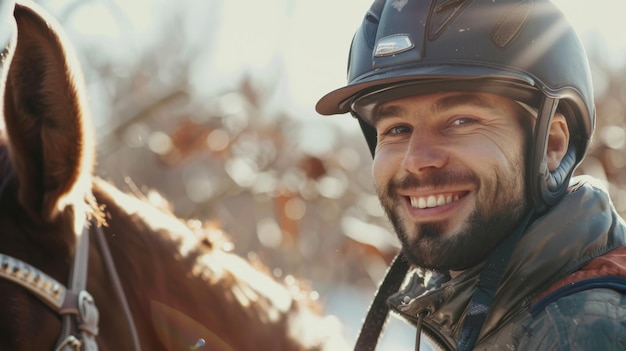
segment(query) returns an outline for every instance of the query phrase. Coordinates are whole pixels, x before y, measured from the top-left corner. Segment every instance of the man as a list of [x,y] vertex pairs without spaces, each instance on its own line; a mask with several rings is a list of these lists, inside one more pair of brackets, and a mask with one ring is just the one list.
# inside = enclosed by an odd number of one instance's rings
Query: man
[[[378,196],[404,248],[390,268],[368,314],[355,349],[374,349],[389,307],[417,327],[417,346],[423,333],[435,347],[452,350],[625,350],[626,342],[626,226],[613,207],[607,193],[587,179],[572,178],[572,173],[584,156],[593,133],[595,112],[589,66],[581,43],[558,9],[547,0],[376,0],[351,43],[347,85],[324,96],[317,104],[317,112],[326,115],[350,112],[358,120],[374,157],[373,176]],[[399,289],[409,265],[414,269],[410,280]]]

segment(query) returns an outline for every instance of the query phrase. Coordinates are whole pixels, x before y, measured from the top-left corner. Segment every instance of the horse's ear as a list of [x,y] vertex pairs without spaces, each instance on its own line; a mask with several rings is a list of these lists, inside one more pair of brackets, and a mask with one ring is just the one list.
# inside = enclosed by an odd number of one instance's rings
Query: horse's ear
[[95,153],[93,131],[84,93],[84,84],[78,62],[58,23],[34,4],[26,6],[17,4],[13,13],[17,26],[17,35],[10,46],[3,73],[5,83],[3,109],[7,135],[10,142],[11,159],[16,169],[19,185],[18,195],[20,203],[32,215],[47,221],[53,221],[67,204],[82,200],[89,188]]

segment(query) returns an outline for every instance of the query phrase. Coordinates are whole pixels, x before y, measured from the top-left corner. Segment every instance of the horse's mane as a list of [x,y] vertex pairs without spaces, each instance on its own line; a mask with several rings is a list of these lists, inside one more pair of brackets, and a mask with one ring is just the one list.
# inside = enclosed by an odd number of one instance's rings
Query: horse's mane
[[[286,279],[280,283],[273,279],[268,269],[261,262],[250,263],[232,252],[234,244],[215,222],[201,222],[197,220],[182,220],[174,215],[165,199],[155,195],[157,206],[153,205],[145,196],[121,191],[112,184],[100,178],[94,177],[94,194],[99,203],[104,206],[103,211],[107,217],[117,219],[106,221],[117,226],[106,230],[113,235],[126,235],[130,233],[138,233],[133,238],[127,237],[119,242],[135,248],[143,253],[132,260],[125,261],[123,256],[115,259],[134,276],[139,285],[148,291],[152,290],[151,295],[143,297],[150,299],[152,314],[170,324],[177,324],[180,318],[201,318],[189,310],[189,306],[174,299],[177,285],[186,285],[186,289],[194,291],[195,296],[189,297],[198,301],[235,301],[243,308],[240,313],[272,323],[280,322],[284,317],[296,311],[302,327],[313,327],[321,320],[309,317],[322,312],[316,293],[296,279]],[[175,281],[158,283],[153,282],[166,276],[174,277]],[[209,297],[213,290],[218,291],[226,296]],[[153,261],[154,271],[146,272],[145,267]],[[326,320],[326,325],[318,324],[317,328],[326,328],[334,322]],[[162,291],[159,285],[168,286],[170,288]],[[221,286],[217,289],[208,289],[207,286]],[[117,242],[111,239],[110,243],[114,248]],[[185,274],[184,280],[179,274]],[[161,275],[154,272],[161,270]],[[154,288],[147,287],[154,283]],[[222,313],[216,310],[218,316]]]
[[[134,188],[131,193],[122,191],[111,183],[101,178],[94,177],[94,194],[106,203],[102,209],[106,224],[106,218],[111,215],[111,210],[120,211],[136,219],[134,223],[150,226],[150,233],[155,232],[161,235],[150,235],[150,240],[159,242],[159,245],[171,246],[171,253],[188,262],[191,274],[209,283],[214,283],[222,279],[221,284],[234,286],[241,277],[258,279],[247,283],[256,283],[255,288],[269,297],[275,294],[277,283],[270,278],[271,272],[260,260],[246,261],[232,253],[234,244],[229,235],[222,230],[217,222],[194,219],[185,220],[177,217],[172,211],[171,204],[154,189],[139,193]],[[288,286],[289,296],[281,296],[280,300],[288,301],[293,300],[318,310],[322,310],[316,299],[316,293],[310,290],[305,284],[294,279],[286,279],[283,283]],[[263,276],[255,273],[250,269],[262,272]]]

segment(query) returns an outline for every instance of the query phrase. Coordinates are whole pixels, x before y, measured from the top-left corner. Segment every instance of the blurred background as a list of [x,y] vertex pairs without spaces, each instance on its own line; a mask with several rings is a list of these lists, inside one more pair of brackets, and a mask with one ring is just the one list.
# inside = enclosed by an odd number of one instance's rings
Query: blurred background
[[[43,0],[37,1],[62,23],[78,54],[84,71],[99,144],[98,174],[124,190],[150,197],[167,199],[174,213],[183,218],[211,221],[223,228],[235,242],[234,252],[267,265],[279,281],[293,275],[316,290],[328,313],[336,314],[344,322],[348,338],[355,339],[370,302],[391,258],[399,246],[373,191],[370,170],[371,158],[356,122],[347,116],[321,117],[313,110],[318,97],[344,84],[348,47],[354,31],[372,2],[368,0],[240,0]],[[626,49],[621,23],[626,4],[621,0],[556,0],[579,32],[587,48],[593,68],[598,116],[597,131],[589,155],[578,172],[591,174],[605,181],[621,214],[626,213],[625,143]],[[381,350],[412,350],[414,334],[403,322],[392,321],[381,343]]]

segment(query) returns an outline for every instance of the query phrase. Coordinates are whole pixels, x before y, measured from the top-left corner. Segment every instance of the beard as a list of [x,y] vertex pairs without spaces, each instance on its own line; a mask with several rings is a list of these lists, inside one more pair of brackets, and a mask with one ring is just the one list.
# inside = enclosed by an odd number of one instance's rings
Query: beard
[[[399,180],[393,180],[384,188],[376,188],[383,207],[401,242],[403,254],[410,263],[425,269],[444,272],[467,269],[485,260],[498,244],[511,233],[525,212],[527,205],[525,197],[524,181],[520,181],[520,175],[524,173],[523,160],[517,160],[511,164],[511,169],[504,170],[500,167],[493,167],[494,171],[488,178],[481,180],[471,172],[442,171],[419,178],[412,173]],[[456,232],[451,232],[450,226],[447,220],[415,224],[409,219],[403,219],[400,214],[405,203],[401,196],[397,195],[399,190],[426,187],[435,189],[454,184],[479,184],[475,197],[474,208]]]

